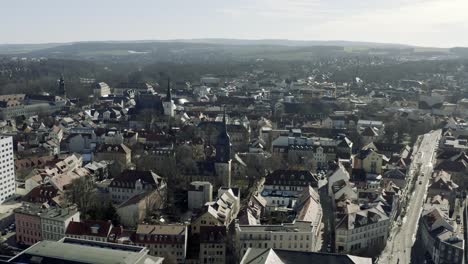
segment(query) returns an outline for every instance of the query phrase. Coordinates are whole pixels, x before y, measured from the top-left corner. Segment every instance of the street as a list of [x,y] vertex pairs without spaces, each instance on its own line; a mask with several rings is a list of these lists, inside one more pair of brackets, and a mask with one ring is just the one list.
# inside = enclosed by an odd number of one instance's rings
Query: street
[[388,264],[406,264],[411,262],[411,250],[416,239],[418,224],[422,209],[433,170],[433,163],[435,159],[435,154],[438,146],[438,142],[441,136],[441,130],[437,130],[420,136],[420,143],[415,145],[413,154],[413,158],[408,175],[407,184],[402,195],[402,202],[407,199],[407,206],[403,208],[402,212],[406,212],[403,218],[393,225],[388,242],[377,263]]

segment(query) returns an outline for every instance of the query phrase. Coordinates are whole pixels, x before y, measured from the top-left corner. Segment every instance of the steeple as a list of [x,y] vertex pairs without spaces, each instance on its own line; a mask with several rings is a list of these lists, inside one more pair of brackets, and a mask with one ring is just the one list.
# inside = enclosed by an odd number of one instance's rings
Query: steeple
[[217,162],[221,162],[223,163],[228,162],[231,158],[231,146],[230,137],[227,131],[226,115],[226,111],[224,108],[223,113],[223,121],[222,128],[218,137],[216,145],[216,158]]
[[167,86],[167,90],[166,101],[170,102],[172,99],[172,97],[170,85],[170,78],[168,78]]
[[172,117],[174,117],[176,107],[173,100],[172,101],[172,97],[170,85],[170,78],[168,78],[167,85],[167,93],[166,97],[162,102],[164,110],[164,115]]

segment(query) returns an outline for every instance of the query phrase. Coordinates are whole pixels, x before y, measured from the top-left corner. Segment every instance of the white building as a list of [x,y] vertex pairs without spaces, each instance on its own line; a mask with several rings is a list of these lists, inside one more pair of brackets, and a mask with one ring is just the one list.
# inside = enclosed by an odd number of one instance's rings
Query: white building
[[279,249],[295,251],[311,252],[316,251],[315,246],[317,241],[314,235],[315,227],[309,222],[295,221],[294,223],[290,223],[278,225],[241,225],[236,226],[237,244],[240,256],[244,255],[248,248],[257,248],[266,250],[270,248],[275,249]]
[[188,208],[190,209],[201,208],[208,202],[212,202],[212,197],[213,189],[212,184],[208,182],[197,181],[190,183],[190,188],[188,191]]
[[388,237],[390,223],[390,219],[380,204],[367,207],[361,207],[357,205],[350,204],[347,207],[348,212],[343,215],[341,219],[337,219],[335,244],[337,253],[361,253],[365,251],[379,251],[385,244]]
[[320,239],[321,231],[320,233],[323,213],[320,203],[319,194],[310,186],[304,190],[297,201],[294,210],[296,215],[295,220],[291,223],[286,223],[279,225],[236,225],[236,230],[238,254],[241,256],[244,255],[248,248],[252,248],[269,249],[267,248],[307,252],[313,252],[318,250],[318,244],[317,243]]
[[42,228],[42,239],[46,240],[50,240],[57,241],[65,237],[65,233],[70,222],[80,222],[80,213],[78,210],[70,208],[63,209],[59,208],[53,208],[40,215]]
[[93,92],[95,96],[96,97],[107,97],[110,93],[111,95],[111,89],[107,83],[103,82],[98,82],[100,83],[96,83],[94,87]]
[[13,137],[0,136],[0,204],[12,197],[15,193],[15,171],[13,151]]

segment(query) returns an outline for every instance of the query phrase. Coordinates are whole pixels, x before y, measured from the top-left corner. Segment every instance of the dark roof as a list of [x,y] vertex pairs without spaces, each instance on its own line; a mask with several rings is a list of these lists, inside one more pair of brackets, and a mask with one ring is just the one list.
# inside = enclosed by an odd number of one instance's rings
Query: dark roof
[[[157,178],[158,177],[157,175],[150,171],[127,170],[125,170],[118,176],[113,179],[110,185],[110,187],[128,188],[133,188],[136,181],[141,180],[143,184],[150,184],[154,186],[156,186],[159,184],[155,178],[153,176],[154,174]],[[119,183],[128,183],[124,185]]]
[[[68,235],[73,235],[84,236],[82,235],[90,236],[107,237],[111,228],[112,228],[112,225],[110,221],[92,220],[86,220],[82,222],[70,222],[66,230],[65,234]],[[97,233],[93,233],[93,229],[96,229]]]
[[127,154],[127,153],[131,152],[131,148],[130,150],[126,145],[122,144],[102,144],[100,145],[99,145],[96,151],[97,152],[114,152],[123,153]]
[[48,202],[48,203],[52,202],[53,204],[53,198],[54,198],[59,195],[58,190],[54,187],[51,185],[39,185],[34,188],[27,194],[23,197],[22,196],[22,201],[36,203],[43,203]]
[[376,151],[381,152],[385,152],[400,153],[405,146],[404,144],[385,143],[379,142],[373,142],[374,146],[377,148]]
[[375,151],[372,149],[366,149],[364,150],[360,150],[358,154],[356,155],[357,157],[358,158],[362,160],[367,158],[367,156],[368,156],[373,152]]
[[370,127],[366,127],[362,133],[361,132],[361,136],[365,136],[372,137],[378,136],[377,132],[375,131],[376,130]]
[[349,255],[333,254],[328,253],[308,252],[299,252],[283,250],[275,250],[275,252],[278,256],[286,264],[290,264],[288,263],[294,264],[311,263],[312,258],[314,263],[327,264],[352,264],[357,263],[351,259]]
[[468,163],[463,160],[459,161],[443,160],[440,164],[436,166],[435,170],[442,170],[452,172],[460,172],[464,171],[468,169]]
[[277,170],[267,175],[264,185],[274,185],[303,186],[309,183],[313,187],[318,187],[318,178],[309,171],[303,170]]

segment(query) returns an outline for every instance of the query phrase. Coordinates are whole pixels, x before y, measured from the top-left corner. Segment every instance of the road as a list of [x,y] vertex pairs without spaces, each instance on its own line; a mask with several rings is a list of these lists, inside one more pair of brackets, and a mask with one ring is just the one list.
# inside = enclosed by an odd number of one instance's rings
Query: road
[[379,258],[378,264],[407,264],[411,262],[411,250],[416,239],[418,224],[425,198],[427,193],[427,189],[433,170],[433,166],[436,156],[436,151],[438,147],[438,143],[441,136],[441,130],[435,130],[421,136],[414,147],[413,158],[408,175],[408,181],[402,195],[402,212],[406,212],[405,216],[393,225],[386,247]]

